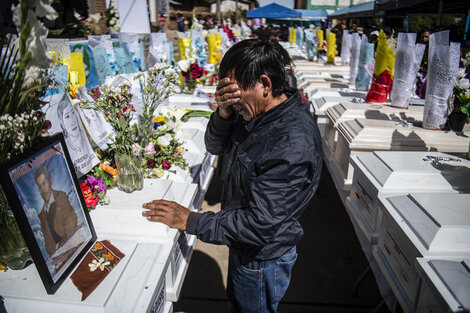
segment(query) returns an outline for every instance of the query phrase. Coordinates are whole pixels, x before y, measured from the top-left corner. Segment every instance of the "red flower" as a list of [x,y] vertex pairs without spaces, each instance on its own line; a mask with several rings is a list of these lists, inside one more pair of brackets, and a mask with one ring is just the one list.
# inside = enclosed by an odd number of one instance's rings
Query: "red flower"
[[94,208],[96,205],[98,201],[98,198],[94,197],[92,194],[92,192],[89,186],[84,182],[85,183],[80,184],[80,187],[87,207]]
[[154,168],[155,166],[155,161],[153,159],[149,159],[147,162],[148,169],[149,168]]
[[200,66],[199,68],[197,61],[196,63],[191,64],[191,75],[193,79],[195,79],[200,78],[203,74],[203,70]]
[[183,77],[188,77],[190,74],[190,72],[186,72],[182,71],[181,73]]
[[167,169],[171,168],[171,164],[170,161],[162,161],[162,167]]

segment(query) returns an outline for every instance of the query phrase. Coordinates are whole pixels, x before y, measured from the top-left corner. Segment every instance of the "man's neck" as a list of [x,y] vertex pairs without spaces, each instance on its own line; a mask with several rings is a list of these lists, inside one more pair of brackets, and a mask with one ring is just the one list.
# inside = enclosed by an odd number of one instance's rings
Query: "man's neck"
[[283,102],[288,98],[286,94],[285,95],[284,93],[277,97],[271,97],[273,98],[269,101],[267,106],[266,107],[265,112],[266,112],[282,103]]

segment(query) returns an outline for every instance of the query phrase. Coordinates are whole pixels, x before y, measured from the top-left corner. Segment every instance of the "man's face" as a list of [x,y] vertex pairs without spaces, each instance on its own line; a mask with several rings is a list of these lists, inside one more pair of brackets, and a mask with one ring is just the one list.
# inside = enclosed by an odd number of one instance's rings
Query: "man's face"
[[45,202],[46,203],[48,203],[51,197],[52,193],[52,183],[51,179],[48,179],[45,174],[40,174],[36,179],[36,183],[38,187],[41,196]]
[[421,39],[423,43],[425,43],[429,41],[430,33],[428,32],[423,32],[421,36]]
[[234,105],[235,109],[241,116],[245,121],[251,121],[255,117],[265,112],[267,105],[266,98],[263,94],[264,90],[263,85],[258,81],[253,89],[243,90],[240,86],[240,101]]

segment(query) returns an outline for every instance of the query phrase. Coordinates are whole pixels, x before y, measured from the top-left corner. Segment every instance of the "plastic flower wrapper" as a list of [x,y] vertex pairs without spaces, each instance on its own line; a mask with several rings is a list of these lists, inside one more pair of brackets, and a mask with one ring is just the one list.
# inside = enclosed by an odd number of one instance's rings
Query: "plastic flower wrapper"
[[355,85],[356,89],[365,91],[369,89],[370,79],[371,81],[371,76],[367,70],[366,65],[374,62],[374,44],[368,42],[368,39],[366,35],[363,35],[361,42],[361,45],[358,66],[358,70],[357,75],[355,81]]
[[416,33],[398,33],[398,40],[395,67],[395,72],[391,97],[391,105],[395,107],[404,108],[408,107],[413,91],[413,86],[415,85],[418,71],[424,54],[425,46],[424,44],[416,44]]
[[328,34],[327,39],[327,62],[330,63],[334,63],[334,59],[337,54],[336,45],[336,35],[332,32]]
[[382,29],[380,31],[378,41],[373,79],[370,89],[366,98],[366,102],[374,102],[383,103],[387,101],[388,94],[390,93],[393,81],[395,62],[395,54],[390,46],[386,36]]
[[429,42],[429,55],[426,93],[423,120],[423,127],[429,129],[439,129],[443,127],[447,120],[448,100],[452,93],[459,69],[460,55],[460,43],[449,43],[449,30],[431,34]]
[[358,72],[361,43],[361,38],[358,33],[354,33],[355,34],[352,34],[351,45],[351,49],[350,70],[350,75],[349,82],[352,83],[354,82]]
[[351,33],[350,35],[348,30],[344,30],[342,38],[341,53],[342,66],[343,65],[349,65],[350,63],[351,52],[352,40],[352,35]]

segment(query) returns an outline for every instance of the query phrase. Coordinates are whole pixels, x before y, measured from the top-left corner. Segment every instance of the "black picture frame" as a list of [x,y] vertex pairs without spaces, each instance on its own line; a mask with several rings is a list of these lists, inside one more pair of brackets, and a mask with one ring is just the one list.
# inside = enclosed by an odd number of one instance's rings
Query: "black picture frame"
[[27,245],[40,277],[48,294],[54,294],[63,282],[96,241],[97,237],[72,164],[62,133],[60,133],[44,140],[20,156],[0,166],[0,181],[19,227]]

